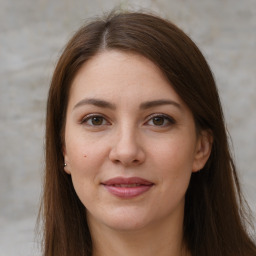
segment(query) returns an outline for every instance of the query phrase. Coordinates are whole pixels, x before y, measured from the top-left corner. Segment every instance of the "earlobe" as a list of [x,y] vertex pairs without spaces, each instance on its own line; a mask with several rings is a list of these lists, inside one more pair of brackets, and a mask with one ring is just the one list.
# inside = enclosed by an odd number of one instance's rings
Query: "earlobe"
[[64,170],[67,174],[71,174],[70,170],[70,166],[68,164],[68,159],[65,146],[64,147],[63,145],[62,150],[64,161],[63,166]]
[[70,169],[70,168],[66,162],[64,162],[64,170],[67,174],[71,174]]
[[212,132],[208,130],[205,130],[200,133],[197,144],[195,155],[192,171],[192,172],[196,172],[202,170],[205,165],[211,153],[212,146],[213,140]]

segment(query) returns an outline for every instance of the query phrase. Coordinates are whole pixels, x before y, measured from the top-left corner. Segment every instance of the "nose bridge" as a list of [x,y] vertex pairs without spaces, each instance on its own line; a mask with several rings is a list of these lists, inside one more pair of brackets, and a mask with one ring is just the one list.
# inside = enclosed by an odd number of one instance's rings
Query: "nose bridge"
[[116,145],[117,149],[122,153],[130,154],[134,153],[133,154],[137,151],[138,143],[138,132],[135,126],[127,122],[124,122],[123,124],[118,127]]
[[140,142],[140,134],[139,130],[136,126],[131,123],[126,121],[116,127],[115,136],[113,146],[111,150],[110,157],[112,161],[121,163],[125,165],[134,164],[138,164],[144,161],[144,154],[142,146]]

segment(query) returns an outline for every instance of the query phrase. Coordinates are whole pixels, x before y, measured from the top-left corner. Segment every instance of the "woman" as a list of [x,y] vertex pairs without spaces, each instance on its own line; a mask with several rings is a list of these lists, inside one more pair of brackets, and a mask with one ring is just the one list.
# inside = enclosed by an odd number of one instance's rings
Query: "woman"
[[247,220],[235,167],[229,149],[222,111],[215,83],[210,69],[198,48],[179,28],[167,21],[152,15],[137,13],[110,14],[105,20],[96,20],[81,28],[68,43],[58,63],[53,76],[48,101],[46,127],[46,169],[42,212],[44,221],[44,255],[50,256],[81,255],[144,255],[243,256],[256,255],[256,247],[246,230]]

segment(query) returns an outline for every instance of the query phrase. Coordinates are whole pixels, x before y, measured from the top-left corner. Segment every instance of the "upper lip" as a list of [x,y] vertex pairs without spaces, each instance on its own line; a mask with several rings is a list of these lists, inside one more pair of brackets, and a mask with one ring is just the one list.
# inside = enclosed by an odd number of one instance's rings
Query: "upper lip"
[[103,182],[101,183],[104,185],[110,186],[124,184],[132,184],[145,185],[149,186],[155,184],[145,179],[138,177],[132,177],[128,178],[122,177],[116,177],[111,179],[110,179]]

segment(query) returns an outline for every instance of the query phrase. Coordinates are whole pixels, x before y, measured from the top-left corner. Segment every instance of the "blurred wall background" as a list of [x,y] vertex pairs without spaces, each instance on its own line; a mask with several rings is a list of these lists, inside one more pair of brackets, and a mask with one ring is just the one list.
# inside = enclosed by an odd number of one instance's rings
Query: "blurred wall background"
[[73,33],[89,17],[110,10],[115,6],[149,9],[173,21],[187,33],[198,45],[206,57],[215,75],[226,115],[227,126],[233,139],[234,154],[238,165],[244,190],[252,209],[256,213],[256,35],[256,0],[193,0],[143,0],[139,1],[93,0],[0,0],[0,256],[24,256],[39,255],[38,250],[39,242],[35,237],[34,231],[40,198],[43,167],[44,127],[46,98],[52,72],[62,48]]

